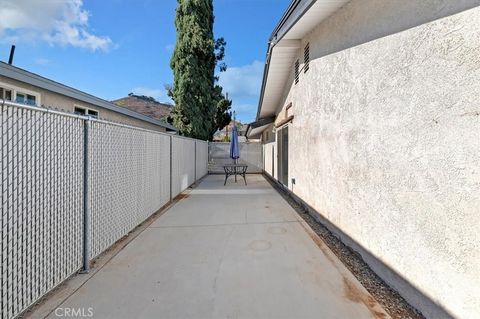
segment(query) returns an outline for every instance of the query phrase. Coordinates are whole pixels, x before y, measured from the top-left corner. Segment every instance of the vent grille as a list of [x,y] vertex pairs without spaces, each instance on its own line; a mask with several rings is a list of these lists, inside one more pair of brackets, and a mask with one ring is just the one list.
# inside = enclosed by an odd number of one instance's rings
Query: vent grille
[[294,73],[295,71],[295,84],[298,84],[299,80],[299,64],[300,66],[299,60],[296,60],[294,68],[295,69]]
[[309,53],[309,44],[308,42],[304,49],[304,73],[306,73],[309,69],[310,56]]

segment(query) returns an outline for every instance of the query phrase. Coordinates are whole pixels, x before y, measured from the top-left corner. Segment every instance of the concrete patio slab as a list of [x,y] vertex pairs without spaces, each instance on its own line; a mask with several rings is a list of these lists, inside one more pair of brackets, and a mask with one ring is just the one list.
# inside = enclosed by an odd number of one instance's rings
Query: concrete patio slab
[[[224,188],[223,177],[213,175],[206,178],[194,189],[185,193],[184,198],[169,209],[123,249],[74,293],[57,306],[61,309],[82,309],[86,312],[90,308],[95,318],[389,318],[386,313],[326,247],[319,241],[295,212],[268,183],[261,175],[248,175],[247,180],[250,185],[244,186],[242,180],[235,184],[232,179]],[[50,318],[63,313],[51,311]]]

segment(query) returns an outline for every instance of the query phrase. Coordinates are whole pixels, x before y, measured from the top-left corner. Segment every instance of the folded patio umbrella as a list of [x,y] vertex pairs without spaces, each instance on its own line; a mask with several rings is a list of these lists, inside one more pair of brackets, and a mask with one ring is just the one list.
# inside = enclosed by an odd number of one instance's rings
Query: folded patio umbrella
[[231,133],[230,155],[230,158],[234,159],[235,164],[240,156],[238,139],[238,135],[237,128],[234,126]]

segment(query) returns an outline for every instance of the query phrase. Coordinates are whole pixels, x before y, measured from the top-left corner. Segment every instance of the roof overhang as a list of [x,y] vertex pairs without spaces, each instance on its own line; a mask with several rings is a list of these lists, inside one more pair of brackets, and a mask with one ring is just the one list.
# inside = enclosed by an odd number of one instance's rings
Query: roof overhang
[[267,129],[269,125],[266,125],[255,128],[251,128],[248,132],[247,130],[247,135],[246,135],[248,139],[259,139],[261,138],[261,134]]
[[281,99],[284,94],[285,85],[292,71],[292,67],[301,47],[301,40],[319,24],[351,0],[294,0],[290,5],[272,34],[269,42],[260,98],[257,114],[257,119],[274,116],[281,103]]
[[245,135],[249,138],[255,139],[259,137],[262,132],[270,125],[275,121],[275,117],[271,116],[273,117],[263,118],[249,124],[245,133]]

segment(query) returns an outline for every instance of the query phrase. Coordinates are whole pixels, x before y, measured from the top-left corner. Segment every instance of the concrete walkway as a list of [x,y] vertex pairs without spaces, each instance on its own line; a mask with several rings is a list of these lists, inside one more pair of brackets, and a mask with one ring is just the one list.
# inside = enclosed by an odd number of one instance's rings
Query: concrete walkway
[[[389,318],[384,311],[337,259],[298,217],[295,212],[268,183],[261,175],[251,175],[246,177],[249,185],[244,187],[243,180],[235,184],[232,177],[224,188],[222,176],[207,176],[197,188],[185,193],[184,198],[174,205],[146,229],[59,306],[63,309],[69,308],[91,310],[95,318]],[[50,317],[55,317],[55,312],[51,312]]]

